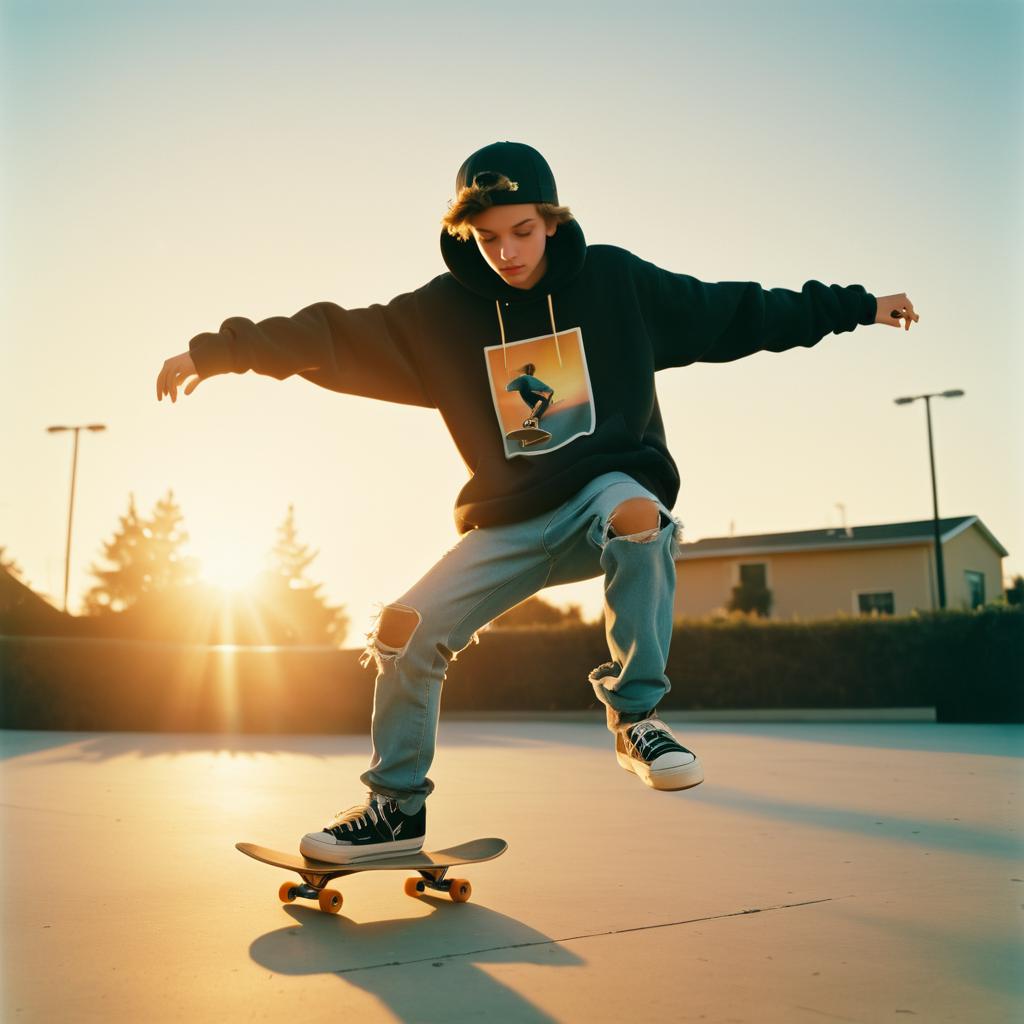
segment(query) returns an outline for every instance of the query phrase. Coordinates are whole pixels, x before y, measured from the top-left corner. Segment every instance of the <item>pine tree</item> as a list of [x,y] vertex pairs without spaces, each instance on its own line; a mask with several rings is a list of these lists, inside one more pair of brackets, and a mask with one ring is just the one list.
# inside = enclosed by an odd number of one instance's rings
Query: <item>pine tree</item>
[[350,621],[343,606],[331,607],[319,593],[323,584],[314,584],[305,578],[305,571],[318,554],[318,550],[311,553],[307,545],[300,543],[295,522],[294,505],[290,502],[285,520],[278,528],[278,538],[269,556],[270,569],[264,574],[263,590],[266,602],[263,608],[264,626],[276,642],[291,643],[343,643]]
[[169,489],[167,497],[159,500],[155,506],[152,518],[148,523],[151,532],[150,545],[146,553],[151,565],[151,581],[148,590],[159,590],[193,584],[197,580],[199,573],[199,563],[197,558],[182,555],[180,551],[190,536],[181,526],[184,518],[173,496],[173,489]]
[[123,612],[135,606],[144,596],[194,582],[198,572],[197,559],[183,557],[179,550],[189,535],[179,527],[183,517],[170,489],[167,497],[157,502],[152,519],[143,519],[138,513],[133,492],[130,496],[128,513],[120,518],[120,530],[104,546],[104,558],[113,567],[108,569],[91,565],[90,571],[100,582],[92,587],[85,597],[85,614],[96,615],[108,612]]
[[291,589],[302,589],[310,585],[303,577],[306,568],[318,556],[319,550],[308,555],[308,546],[299,543],[295,523],[293,503],[289,503],[286,519],[278,528],[278,539],[270,554],[271,572],[285,580]]
[[104,559],[114,567],[106,569],[91,564],[90,573],[100,581],[87,592],[84,601],[85,615],[97,615],[106,612],[120,612],[132,607],[145,591],[149,576],[143,552],[148,541],[148,528],[136,509],[134,494],[130,492],[128,513],[120,517],[120,530],[108,541],[104,542]]

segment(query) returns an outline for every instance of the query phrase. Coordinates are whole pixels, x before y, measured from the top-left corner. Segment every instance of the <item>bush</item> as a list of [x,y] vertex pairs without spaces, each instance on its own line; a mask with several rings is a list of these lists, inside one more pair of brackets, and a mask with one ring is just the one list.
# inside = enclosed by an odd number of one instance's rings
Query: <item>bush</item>
[[[805,622],[776,622],[742,614],[676,626],[666,670],[672,686],[659,707],[669,710],[934,707],[941,722],[1024,722],[1024,607],[991,605],[971,611],[927,612],[904,617],[844,618]],[[135,641],[0,636],[0,724],[6,728],[223,730],[319,732],[366,731],[375,675],[358,664],[357,652],[321,646],[237,649]],[[608,659],[603,623],[542,628],[487,630],[451,663],[444,683],[443,710],[602,711],[587,674]]]

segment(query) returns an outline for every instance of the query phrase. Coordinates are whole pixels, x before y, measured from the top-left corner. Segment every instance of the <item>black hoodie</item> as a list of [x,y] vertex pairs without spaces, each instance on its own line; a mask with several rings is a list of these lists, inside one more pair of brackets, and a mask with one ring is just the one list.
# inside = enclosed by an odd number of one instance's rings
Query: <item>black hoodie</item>
[[[705,283],[684,274],[667,271],[615,245],[588,245],[576,220],[561,225],[546,243],[547,271],[532,289],[514,289],[487,265],[474,241],[464,242],[441,231],[441,251],[450,272],[388,302],[355,310],[319,301],[288,317],[226,319],[218,332],[199,334],[188,345],[199,377],[251,370],[281,379],[297,373],[317,385],[344,393],[439,409],[471,475],[455,501],[457,531],[525,520],[561,504],[597,475],[616,469],[629,474],[672,508],[679,492],[679,472],[668,450],[655,388],[655,371],[698,362],[727,362],[761,351],[780,352],[797,346],[812,347],[827,334],[848,332],[875,321],[876,299],[860,285],[840,286],[809,280],[799,292],[747,282]],[[554,392],[533,431],[544,440],[528,442],[509,438],[533,413],[518,390],[505,390],[532,362],[535,376]]]

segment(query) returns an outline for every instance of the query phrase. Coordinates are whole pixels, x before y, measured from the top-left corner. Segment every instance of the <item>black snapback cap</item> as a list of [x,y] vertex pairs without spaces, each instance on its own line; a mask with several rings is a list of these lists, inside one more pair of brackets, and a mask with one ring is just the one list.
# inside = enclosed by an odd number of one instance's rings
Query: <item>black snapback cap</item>
[[535,149],[523,143],[505,141],[493,143],[473,153],[461,166],[456,177],[456,197],[463,188],[475,184],[485,188],[494,181],[488,175],[504,174],[515,186],[511,189],[498,189],[490,192],[490,198],[495,205],[507,205],[536,202],[558,204],[557,192],[554,177],[546,159]]

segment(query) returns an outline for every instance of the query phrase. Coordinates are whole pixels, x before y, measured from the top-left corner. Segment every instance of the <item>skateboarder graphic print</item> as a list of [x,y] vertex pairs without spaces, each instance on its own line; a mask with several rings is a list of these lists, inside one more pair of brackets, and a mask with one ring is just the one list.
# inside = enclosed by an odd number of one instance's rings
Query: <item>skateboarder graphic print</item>
[[[680,473],[669,448],[655,385],[657,372],[701,362],[726,363],[758,353],[807,348],[870,323],[908,328],[920,318],[905,292],[876,297],[862,286],[806,281],[798,291],[746,281],[710,282],[660,267],[614,244],[588,244],[571,208],[560,204],[552,169],[536,148],[503,140],[474,151],[461,165],[440,231],[441,257],[449,270],[383,304],[348,309],[328,300],[258,322],[238,315],[191,339],[187,352],[166,359],[157,377],[157,397],[187,395],[215,374],[257,372],[280,380],[295,374],[332,391],[438,410],[468,471],[453,510],[459,540],[412,586],[383,606],[360,661],[376,670],[368,767],[358,777],[366,796],[298,839],[300,854],[340,865],[422,849],[443,686],[448,666],[492,620],[545,587],[603,577],[608,658],[583,679],[604,714],[617,764],[656,791],[685,791],[705,779],[701,759],[675,736],[656,710],[672,685],[667,675],[682,525],[672,512],[680,490]],[[658,166],[650,178],[627,183],[614,208],[624,218],[637,208],[647,217],[669,169]],[[550,436],[536,439],[507,437],[517,430],[539,431]],[[373,501],[373,490],[353,489],[353,500]],[[390,182],[377,198],[384,203],[397,193]],[[391,542],[366,536],[366,544]]]
[[[550,452],[594,431],[595,422],[594,406],[581,334],[578,327],[565,332],[507,343],[503,346],[487,346],[484,351],[495,410],[503,437],[506,458]],[[517,367],[518,375],[500,387],[509,374],[504,369],[505,359],[529,356],[536,361],[525,362]],[[539,366],[543,367],[543,380],[537,376]]]
[[530,411],[530,421],[535,427],[543,416],[551,402],[554,392],[548,385],[534,376],[535,368],[534,364],[529,363],[521,367],[522,374],[506,385],[506,391],[513,391],[518,392]]

